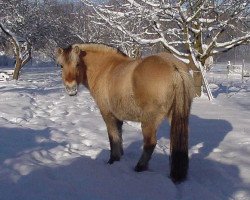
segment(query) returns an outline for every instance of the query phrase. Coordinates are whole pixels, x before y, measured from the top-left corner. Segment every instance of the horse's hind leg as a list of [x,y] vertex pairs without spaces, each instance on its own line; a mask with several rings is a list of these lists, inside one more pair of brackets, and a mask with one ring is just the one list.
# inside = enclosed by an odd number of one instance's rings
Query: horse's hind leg
[[123,141],[122,138],[122,131],[123,121],[117,119],[117,122],[116,123],[119,134],[120,139],[121,143],[120,142],[121,146],[120,144],[121,155],[123,155],[124,154],[122,142]]
[[148,169],[148,163],[151,158],[153,152],[157,143],[156,133],[157,131],[158,125],[160,124],[164,117],[159,116],[158,118],[155,118],[151,120],[147,120],[147,122],[142,122],[142,130],[144,142],[142,155],[141,156],[135,168],[135,171],[139,172],[144,171]]
[[109,138],[111,152],[110,153],[110,158],[108,162],[110,164],[111,164],[116,161],[119,161],[122,155],[123,155],[122,138],[122,126],[123,122],[119,120],[112,114],[111,113],[105,114],[102,113],[103,118],[106,124]]

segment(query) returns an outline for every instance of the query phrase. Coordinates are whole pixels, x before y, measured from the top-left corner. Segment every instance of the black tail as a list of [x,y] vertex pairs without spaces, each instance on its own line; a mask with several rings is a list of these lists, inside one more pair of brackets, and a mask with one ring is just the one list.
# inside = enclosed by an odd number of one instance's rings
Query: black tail
[[176,72],[174,77],[175,81],[174,88],[175,92],[174,93],[174,97],[172,107],[172,118],[171,122],[170,143],[170,167],[171,169],[170,176],[173,182],[177,183],[185,180],[186,179],[189,166],[188,149],[188,130],[189,116],[191,107],[191,103],[193,98],[193,92],[194,90],[192,77],[188,73],[183,70],[176,67]]

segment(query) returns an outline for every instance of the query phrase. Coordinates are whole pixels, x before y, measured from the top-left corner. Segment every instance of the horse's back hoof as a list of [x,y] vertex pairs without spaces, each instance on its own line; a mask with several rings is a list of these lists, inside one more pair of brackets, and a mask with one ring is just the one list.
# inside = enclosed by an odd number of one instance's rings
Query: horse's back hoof
[[116,161],[120,161],[120,157],[111,157],[107,163],[110,164],[112,164]]
[[136,172],[142,172],[148,170],[148,166],[142,165],[137,164],[134,169]]

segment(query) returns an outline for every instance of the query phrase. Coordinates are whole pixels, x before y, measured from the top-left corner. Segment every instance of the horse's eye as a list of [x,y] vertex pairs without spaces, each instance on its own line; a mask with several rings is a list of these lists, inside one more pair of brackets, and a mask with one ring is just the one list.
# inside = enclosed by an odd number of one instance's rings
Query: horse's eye
[[62,64],[61,66],[60,64],[61,70],[63,68]]

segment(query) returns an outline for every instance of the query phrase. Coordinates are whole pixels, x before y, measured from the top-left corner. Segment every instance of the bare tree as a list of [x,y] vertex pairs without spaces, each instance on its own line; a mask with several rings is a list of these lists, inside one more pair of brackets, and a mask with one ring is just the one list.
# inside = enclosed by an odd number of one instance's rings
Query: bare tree
[[13,79],[18,80],[20,72],[20,71],[25,64],[31,59],[31,44],[26,40],[21,39],[23,38],[17,38],[14,33],[13,34],[10,30],[3,26],[4,25],[0,23],[0,27],[2,30],[7,36],[12,44],[15,57],[15,65],[14,70]]
[[26,37],[28,33],[24,31],[24,23],[23,23],[25,18],[26,12],[29,8],[29,6],[28,2],[23,0],[19,1],[15,0],[9,0],[1,3],[0,25],[0,29],[7,37],[12,46],[13,52],[14,52],[15,62],[13,78],[17,80],[19,77],[20,71],[25,64],[31,59],[31,44],[27,37]]
[[[190,68],[193,70],[193,74],[195,81],[197,95],[201,95],[202,78],[206,84],[203,68],[205,61],[208,57],[213,56],[226,51],[236,46],[249,42],[250,36],[249,24],[246,22],[249,17],[249,0],[158,0],[124,0],[120,1],[112,0],[112,4],[95,4],[89,0],[80,0],[86,5],[92,8],[98,16],[112,27],[117,29],[131,38],[141,44],[154,44],[161,43],[167,51],[172,53],[181,59],[189,63]],[[210,92],[210,99],[212,97]]]
[[55,0],[38,1],[40,0],[33,1],[25,0],[7,0],[9,1],[0,2],[0,35],[6,35],[12,47],[15,59],[16,60],[13,78],[18,79],[20,70],[31,58],[31,50],[37,51],[46,52],[47,56],[52,57],[52,49],[59,45],[68,45],[77,39],[72,35],[69,30],[71,30],[68,25],[73,24],[68,19],[75,21],[71,16],[72,7],[70,3],[66,4],[66,3],[63,4]]

